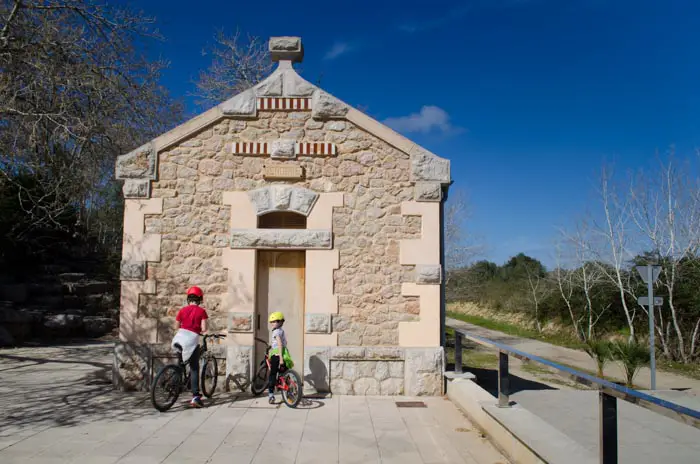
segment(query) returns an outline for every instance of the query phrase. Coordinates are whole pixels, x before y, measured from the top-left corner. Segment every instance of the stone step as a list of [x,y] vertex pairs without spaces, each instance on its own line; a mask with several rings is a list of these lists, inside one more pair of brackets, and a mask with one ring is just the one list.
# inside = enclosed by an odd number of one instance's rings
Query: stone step
[[63,273],[58,275],[59,280],[63,283],[74,282],[79,282],[87,279],[87,275],[85,273],[73,272]]
[[63,309],[64,304],[64,300],[63,295],[42,295],[38,296],[32,296],[28,299],[28,303],[32,305],[51,308],[51,310],[58,311]]
[[36,297],[42,296],[59,295],[63,295],[63,289],[61,285],[58,281],[52,280],[53,281],[36,282],[27,284],[27,291],[30,299]]
[[89,281],[87,282],[67,282],[62,285],[64,294],[83,296],[107,293],[114,287],[113,284],[102,281]]

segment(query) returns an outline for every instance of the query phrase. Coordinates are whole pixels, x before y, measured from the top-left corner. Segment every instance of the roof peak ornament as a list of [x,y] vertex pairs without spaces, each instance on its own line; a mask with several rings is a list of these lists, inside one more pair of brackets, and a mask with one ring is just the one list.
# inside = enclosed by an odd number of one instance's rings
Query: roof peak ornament
[[301,39],[301,37],[287,36],[279,36],[277,37],[271,37],[269,41],[269,49],[271,56],[273,62],[279,62],[280,67],[284,67],[291,66],[291,63],[300,63],[303,61],[304,51]]

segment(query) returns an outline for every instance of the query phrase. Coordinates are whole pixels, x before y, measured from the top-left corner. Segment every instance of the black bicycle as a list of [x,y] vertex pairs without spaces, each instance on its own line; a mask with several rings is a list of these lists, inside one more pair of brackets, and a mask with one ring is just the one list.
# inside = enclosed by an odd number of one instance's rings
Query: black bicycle
[[[189,362],[182,362],[182,347],[176,343],[175,349],[178,360],[177,364],[169,364],[161,368],[151,385],[151,400],[154,407],[161,412],[169,410],[174,404],[182,392],[190,389],[191,374]],[[213,354],[208,349],[207,340],[226,338],[225,334],[206,334],[203,338],[200,348],[201,374],[199,378],[202,392],[207,398],[211,398],[216,388],[218,375],[218,366]]]

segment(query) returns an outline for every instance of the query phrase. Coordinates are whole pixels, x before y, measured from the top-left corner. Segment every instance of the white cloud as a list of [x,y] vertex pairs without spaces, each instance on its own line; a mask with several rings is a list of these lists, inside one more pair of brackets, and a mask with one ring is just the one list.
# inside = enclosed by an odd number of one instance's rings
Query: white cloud
[[350,52],[354,50],[354,47],[350,44],[346,42],[336,42],[326,54],[325,53],[324,59],[328,60],[332,60],[340,56]]
[[427,133],[434,131],[445,134],[461,133],[462,129],[452,125],[448,113],[439,107],[432,105],[426,105],[421,108],[420,112],[416,113],[412,113],[406,116],[398,117],[385,118],[384,123],[398,132],[409,133]]

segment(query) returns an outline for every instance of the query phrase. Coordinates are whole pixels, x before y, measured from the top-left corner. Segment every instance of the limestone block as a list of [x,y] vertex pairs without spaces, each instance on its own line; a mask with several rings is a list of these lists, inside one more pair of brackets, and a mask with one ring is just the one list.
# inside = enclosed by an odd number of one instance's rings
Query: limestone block
[[331,379],[331,392],[336,395],[354,395],[353,387],[353,383],[345,379],[340,378],[338,379]]
[[449,184],[451,180],[450,175],[450,164],[449,160],[441,158],[416,145],[411,153],[412,176],[412,180],[416,182],[438,182],[444,184]]
[[117,342],[114,347],[113,372],[113,386],[120,391],[147,391],[149,386],[148,371],[148,360],[150,356],[150,349],[148,345],[131,343]]
[[289,70],[284,73],[283,91],[285,97],[310,97],[317,88],[313,85],[299,76],[295,71]]
[[220,104],[219,107],[223,114],[228,116],[249,117],[253,118],[257,116],[257,98],[254,89],[249,89]]
[[415,186],[414,197],[414,201],[425,202],[440,202],[442,199],[442,185],[437,182],[417,182]]
[[120,267],[120,280],[125,281],[142,281],[146,280],[146,263],[141,261],[122,261]]
[[275,72],[254,87],[255,92],[257,96],[261,97],[268,96],[282,96],[282,90],[283,76],[280,72]]
[[355,395],[366,396],[375,396],[379,395],[380,389],[380,385],[378,380],[374,378],[368,377],[364,377],[356,380],[353,384],[353,392]]
[[239,229],[231,231],[231,248],[242,249],[328,249],[332,248],[332,233],[330,230],[286,229]]
[[440,284],[442,281],[442,265],[432,265],[420,264],[415,266],[416,282],[418,284]]
[[132,179],[127,179],[123,186],[123,194],[125,198],[150,198],[150,186],[151,184],[150,180]]
[[400,348],[390,347],[366,347],[364,355],[365,359],[390,360],[404,360],[404,350]]
[[331,332],[330,314],[307,313],[305,316],[306,320],[305,325],[305,329],[306,333],[321,333],[326,334]]
[[157,155],[154,146],[150,143],[148,143],[124,155],[118,156],[116,164],[116,179],[148,179],[155,180],[156,174]]
[[253,368],[253,347],[242,345],[230,345],[226,347],[226,380],[227,390],[231,390],[246,391],[250,385],[250,381],[252,377],[251,373]]
[[296,142],[292,139],[280,139],[271,142],[270,149],[270,154],[271,158],[276,159],[291,159],[295,158],[295,146]]
[[443,386],[444,365],[445,361],[443,347],[435,348],[410,348],[406,349],[406,357],[404,369],[405,375],[405,394],[409,396],[437,396],[442,394]]
[[327,347],[307,347],[304,348],[304,386],[303,390],[305,394],[322,393],[330,391],[330,374],[329,370],[330,364],[330,349]]
[[319,89],[314,94],[312,100],[312,117],[317,120],[336,119],[342,119],[347,115],[349,108],[346,104],[329,94]]
[[245,333],[251,333],[253,330],[253,319],[254,315],[251,313],[237,312],[229,313],[228,329],[230,332]]
[[402,378],[390,378],[385,380],[381,381],[380,386],[380,390],[379,394],[383,396],[398,396],[403,395],[404,391],[404,382]]
[[284,36],[279,37],[271,37],[268,44],[271,57],[274,62],[285,60],[296,62],[302,62],[304,53],[301,39],[300,37]]
[[319,196],[316,192],[302,187],[283,185],[274,185],[249,191],[248,194],[251,204],[256,215],[260,215],[275,211],[290,211],[307,216],[311,211]]
[[345,360],[360,359],[364,359],[365,355],[365,347],[332,347],[331,350],[331,360]]

